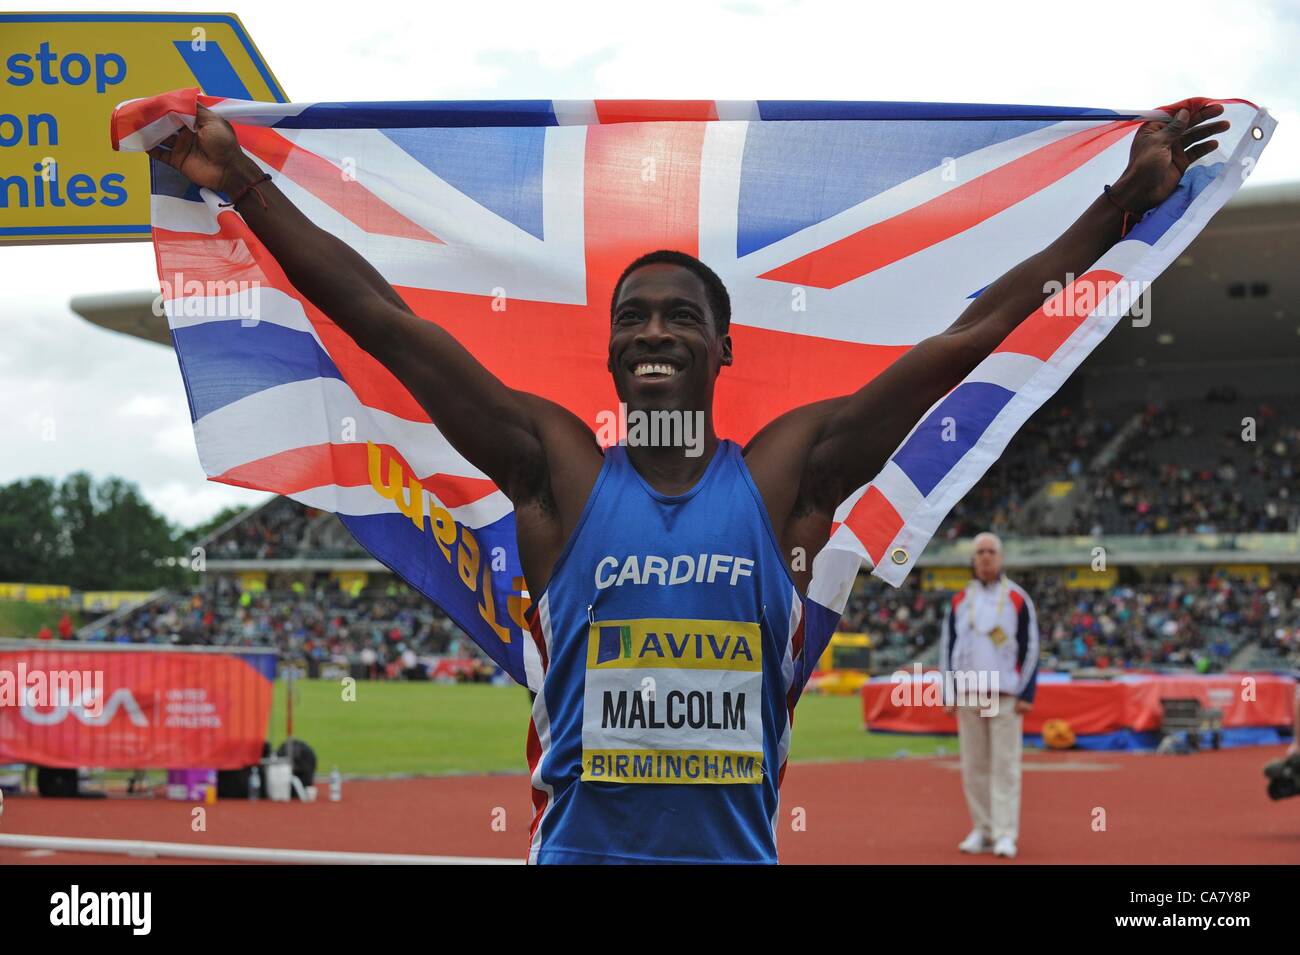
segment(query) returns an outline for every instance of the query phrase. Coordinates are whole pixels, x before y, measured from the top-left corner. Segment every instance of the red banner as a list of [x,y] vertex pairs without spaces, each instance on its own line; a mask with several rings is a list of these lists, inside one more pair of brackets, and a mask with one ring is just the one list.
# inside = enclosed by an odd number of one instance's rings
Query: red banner
[[277,654],[272,650],[214,652],[206,648],[105,647],[94,644],[60,644],[35,646],[27,642],[0,650],[0,761],[58,767],[234,769],[257,762],[267,735]]

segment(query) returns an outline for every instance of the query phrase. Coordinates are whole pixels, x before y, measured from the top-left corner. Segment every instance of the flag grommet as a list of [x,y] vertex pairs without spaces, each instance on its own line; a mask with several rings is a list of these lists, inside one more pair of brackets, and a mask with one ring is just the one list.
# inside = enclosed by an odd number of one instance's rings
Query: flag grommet
[[906,549],[902,547],[895,547],[890,554],[891,560],[897,565],[902,565],[907,563],[910,558]]

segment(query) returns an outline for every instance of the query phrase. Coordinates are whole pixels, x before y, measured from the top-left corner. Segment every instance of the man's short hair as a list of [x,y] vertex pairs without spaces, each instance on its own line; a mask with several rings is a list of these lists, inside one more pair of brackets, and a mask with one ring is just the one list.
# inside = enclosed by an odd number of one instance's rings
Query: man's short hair
[[713,316],[716,330],[719,336],[727,334],[729,330],[730,316],[730,299],[726,287],[716,273],[695,256],[675,250],[661,249],[644,254],[627,266],[616,283],[611,298],[610,317],[612,322],[621,287],[632,272],[643,266],[660,263],[673,264],[688,269],[698,276],[705,287],[708,304]]

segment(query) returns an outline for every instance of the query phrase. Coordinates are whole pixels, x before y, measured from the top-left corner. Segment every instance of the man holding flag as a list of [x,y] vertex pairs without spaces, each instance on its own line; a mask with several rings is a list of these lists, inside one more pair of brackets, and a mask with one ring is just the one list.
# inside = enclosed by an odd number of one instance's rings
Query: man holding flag
[[919,420],[1049,298],[1046,290],[1088,270],[1142,215],[1172,194],[1189,165],[1215,149],[1222,106],[1195,102],[1166,121],[1147,121],[1136,132],[1127,169],[1050,244],[985,288],[947,330],[921,341],[859,390],[792,410],[770,422],[742,448],[714,433],[713,393],[722,369],[746,358],[732,353],[729,292],[714,272],[693,256],[669,250],[651,252],[628,265],[613,289],[607,363],[619,400],[633,413],[699,417],[699,449],[635,440],[603,449],[587,423],[557,403],[503,384],[430,315],[420,315],[350,246],[311,221],[242,150],[230,124],[199,105],[193,129],[183,129],[149,152],[200,186],[223,193],[295,288],[402,383],[453,447],[500,488],[514,506],[519,556],[533,605],[528,622],[544,676],[534,706],[528,746],[536,811],[530,859],[537,862],[775,862],[779,783],[789,746],[811,560],[827,543],[837,506],[873,478]]

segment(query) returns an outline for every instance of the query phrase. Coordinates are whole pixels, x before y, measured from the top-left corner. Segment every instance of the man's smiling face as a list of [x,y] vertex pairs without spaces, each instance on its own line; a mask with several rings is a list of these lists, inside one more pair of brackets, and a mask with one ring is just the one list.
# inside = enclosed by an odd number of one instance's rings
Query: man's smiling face
[[990,533],[980,533],[974,540],[973,566],[975,574],[980,580],[986,583],[991,583],[999,579],[1003,565],[1003,558],[1001,542],[999,538]]
[[613,309],[609,347],[609,363],[618,396],[632,410],[705,410],[711,406],[714,382],[721,366],[732,362],[730,335],[719,335],[704,283],[692,270],[676,264],[657,262],[638,267],[624,281]]

